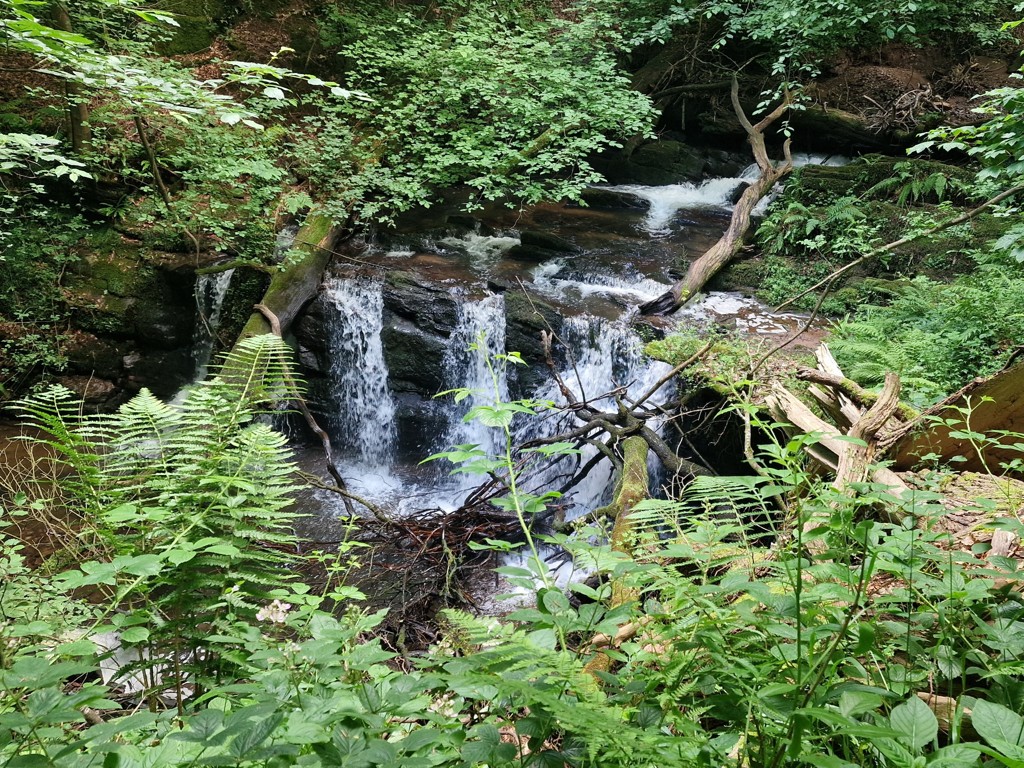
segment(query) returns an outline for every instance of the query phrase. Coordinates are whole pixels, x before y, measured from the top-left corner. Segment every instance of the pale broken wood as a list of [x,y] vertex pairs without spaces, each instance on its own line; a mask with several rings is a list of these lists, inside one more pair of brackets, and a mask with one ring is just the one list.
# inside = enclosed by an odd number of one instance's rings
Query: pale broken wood
[[[959,471],[974,471],[998,474],[1002,464],[1024,457],[1013,445],[1020,440],[1009,435],[1005,447],[991,443],[976,446],[967,435],[963,420],[965,411],[970,411],[969,431],[995,436],[998,431],[1017,433],[1024,432],[1024,361],[1017,361],[1012,357],[1007,367],[990,377],[977,379],[923,413],[915,421],[904,426],[883,442],[897,470],[911,469],[919,463],[921,455],[934,454],[942,463],[957,458]],[[952,425],[943,422],[947,419],[953,419]]]
[[[900,381],[896,373],[886,373],[884,388],[876,403],[858,417],[850,429],[838,455],[838,463],[833,488],[842,495],[851,495],[850,488],[867,480],[878,452],[877,435],[895,413],[899,404]],[[807,534],[827,522],[828,513],[823,512],[816,515],[812,515],[803,523],[803,533]],[[817,538],[806,539],[808,551],[819,555],[827,549],[824,540]],[[837,510],[841,504],[838,500],[831,505],[831,510]]]

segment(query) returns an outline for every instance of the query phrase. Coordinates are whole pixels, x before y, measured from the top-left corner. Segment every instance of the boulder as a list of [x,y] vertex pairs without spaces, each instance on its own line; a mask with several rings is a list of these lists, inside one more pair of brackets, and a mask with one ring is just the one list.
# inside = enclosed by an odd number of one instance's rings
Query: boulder
[[58,377],[55,382],[74,392],[76,396],[80,398],[88,409],[101,409],[114,403],[119,397],[121,390],[115,383],[106,379],[83,375],[71,375]]
[[514,366],[510,372],[509,388],[513,398],[527,397],[547,376],[543,347],[540,336],[541,331],[560,330],[563,318],[554,307],[534,296],[528,296],[523,290],[512,290],[505,293],[506,333],[506,350],[519,352],[529,367]]
[[702,180],[707,164],[702,152],[682,142],[673,140],[659,140],[642,145],[628,156],[619,151],[603,154],[591,160],[595,168],[612,184],[639,184],[655,186]]
[[635,194],[606,187],[588,187],[582,191],[582,200],[588,207],[610,209],[627,209],[646,210],[649,206],[649,202]]
[[450,287],[442,284],[434,284],[411,272],[399,271],[392,271],[387,274],[384,285],[384,304],[386,310],[409,321],[423,331],[447,338],[458,323],[458,303],[452,296]]
[[384,326],[381,333],[385,361],[387,365],[389,386],[392,391],[403,393],[417,393],[427,398],[444,389],[444,360],[447,349],[447,337],[430,333],[412,322],[388,311],[384,318]]
[[520,241],[522,246],[527,246],[541,248],[553,251],[567,253],[578,253],[582,250],[569,240],[550,233],[533,230],[524,230],[520,232]]

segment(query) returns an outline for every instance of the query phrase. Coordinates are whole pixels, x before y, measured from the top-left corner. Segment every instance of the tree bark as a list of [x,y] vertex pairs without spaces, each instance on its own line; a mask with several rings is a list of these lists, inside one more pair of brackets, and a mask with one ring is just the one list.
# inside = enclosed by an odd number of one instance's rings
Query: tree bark
[[[261,303],[279,319],[282,334],[286,336],[292,323],[304,307],[316,294],[334,249],[342,234],[343,228],[332,224],[330,220],[323,216],[311,215],[297,234],[293,248],[303,253],[301,258],[294,259],[282,270],[275,273]],[[263,314],[255,310],[241,333],[238,340],[271,332],[270,325]]]
[[760,178],[745,189],[734,208],[728,229],[712,247],[690,265],[685,277],[673,285],[671,289],[652,301],[640,305],[639,311],[645,315],[674,313],[700,291],[713,276],[732,260],[742,245],[744,237],[750,226],[752,212],[762,198],[769,193],[776,183],[791,171],[793,166],[788,139],[784,146],[785,159],[781,165],[775,166],[769,158],[763,132],[789,109],[789,94],[776,109],[755,125],[750,122],[740,104],[738,82],[734,76],[730,95],[736,115],[747,134],[755,160],[761,172]]
[[[923,413],[919,418],[885,440],[888,455],[894,462],[894,467],[901,470],[911,469],[921,461],[920,456],[934,453],[942,463],[956,458],[958,471],[972,471],[1000,474],[1002,465],[1021,458],[1022,453],[1013,446],[1019,441],[1010,434],[995,442],[972,440],[971,433],[983,433],[998,439],[1001,432],[1018,433],[1024,431],[1024,361],[1016,362],[1012,359],[1004,370],[988,378],[979,378]],[[969,425],[964,423],[969,412]]]
[[[65,84],[69,133],[72,149],[75,154],[81,154],[91,140],[91,133],[88,123],[89,113],[81,85],[76,82],[69,80]],[[73,24],[67,6],[62,2],[56,2],[53,8],[54,25],[59,30],[70,33],[74,33]]]
[[[612,550],[632,556],[632,534],[634,526],[631,517],[634,507],[641,501],[647,498],[649,493],[649,481],[647,465],[648,446],[642,437],[632,436],[623,441],[623,467],[614,500],[610,506],[614,516],[611,538]],[[611,608],[638,600],[640,594],[633,588],[625,586],[620,579],[612,579]],[[592,674],[610,669],[612,659],[603,651],[598,651],[584,668]]]

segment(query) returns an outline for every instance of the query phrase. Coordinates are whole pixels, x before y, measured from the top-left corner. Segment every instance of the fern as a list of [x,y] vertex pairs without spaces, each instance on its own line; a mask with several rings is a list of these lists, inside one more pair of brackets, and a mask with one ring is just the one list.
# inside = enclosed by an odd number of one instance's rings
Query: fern
[[[135,629],[131,636],[149,648],[151,657],[197,647],[216,624],[237,613],[252,617],[268,592],[289,578],[287,549],[295,550],[289,509],[296,487],[285,437],[256,419],[261,412],[294,396],[296,386],[288,366],[288,349],[276,336],[262,336],[244,341],[226,360],[217,377],[191,388],[180,406],[166,404],[145,390],[112,414],[82,416],[72,394],[56,387],[20,403],[19,412],[46,436],[38,440],[54,451],[66,473],[64,502],[84,522],[83,540],[90,541],[80,576],[65,579],[69,587],[94,583],[123,612],[114,624]],[[218,663],[215,653],[191,657],[192,674],[212,670]],[[96,572],[114,574],[97,582]]]

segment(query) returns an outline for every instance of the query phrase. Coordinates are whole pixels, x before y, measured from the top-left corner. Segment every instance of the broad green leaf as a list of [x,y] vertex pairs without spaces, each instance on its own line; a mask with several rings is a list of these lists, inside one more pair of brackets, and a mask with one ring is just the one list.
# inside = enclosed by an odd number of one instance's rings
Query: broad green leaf
[[973,704],[971,721],[978,733],[987,741],[1004,741],[1014,745],[1022,746],[1024,741],[1024,718],[1003,705],[979,699]]
[[890,717],[890,725],[914,751],[919,752],[936,738],[938,731],[938,722],[934,713],[918,696],[913,696],[903,703],[893,708]]

